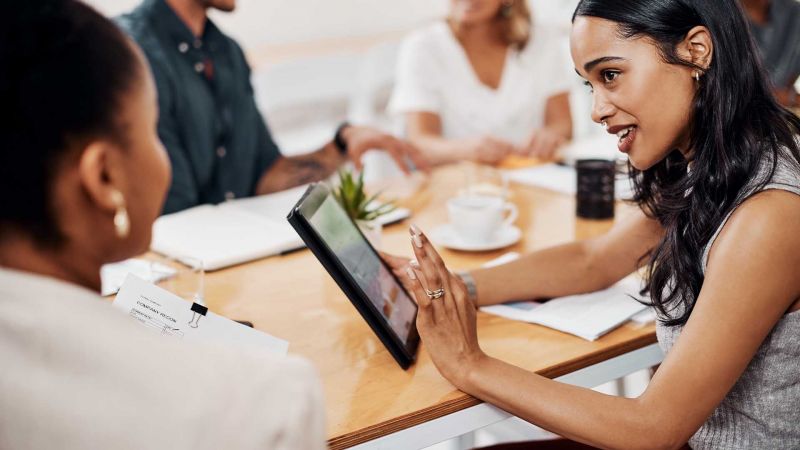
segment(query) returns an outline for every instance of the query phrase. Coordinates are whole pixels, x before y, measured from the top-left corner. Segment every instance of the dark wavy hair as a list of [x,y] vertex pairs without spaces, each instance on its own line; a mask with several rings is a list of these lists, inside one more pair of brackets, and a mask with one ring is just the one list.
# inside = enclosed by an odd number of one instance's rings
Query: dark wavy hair
[[5,9],[0,17],[0,160],[0,239],[12,230],[30,235],[37,244],[52,247],[61,243],[63,238],[55,219],[57,205],[53,204],[53,183],[61,164],[86,139],[103,136],[120,143],[127,134],[118,114],[123,97],[140,77],[142,69],[131,43],[113,23],[85,4],[74,0],[25,0]]
[[[647,170],[639,171],[629,165],[635,192],[634,200],[647,215],[658,220],[665,230],[664,239],[644,258],[649,258],[643,295],[648,293],[662,323],[668,326],[683,326],[689,318],[704,281],[702,266],[703,250],[725,218],[745,196],[748,182],[762,188],[774,174],[780,153],[788,151],[796,161],[800,161],[796,137],[800,130],[800,119],[779,105],[773,97],[767,77],[763,69],[743,11],[736,0],[581,0],[571,20],[582,15],[614,21],[622,38],[647,38],[654,44],[665,62],[700,70],[703,74],[693,103],[690,128],[691,171],[688,162],[676,148],[663,160]],[[694,26],[704,26],[709,30],[714,47],[712,61],[706,70],[678,57],[676,49]]]

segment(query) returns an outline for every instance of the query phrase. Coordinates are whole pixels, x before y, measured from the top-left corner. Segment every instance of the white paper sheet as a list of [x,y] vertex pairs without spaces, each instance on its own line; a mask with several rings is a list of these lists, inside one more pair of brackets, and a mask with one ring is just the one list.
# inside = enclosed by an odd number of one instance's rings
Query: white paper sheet
[[288,350],[289,343],[286,341],[220,316],[208,310],[204,316],[191,310],[192,303],[185,300],[130,273],[119,291],[113,305],[141,323],[159,333],[182,339],[199,340],[265,349],[284,356]]
[[610,160],[625,157],[618,149],[618,140],[617,135],[606,134],[604,130],[599,133],[590,135],[586,137],[574,140],[568,144],[561,150],[562,158],[573,165],[576,160],[583,159],[603,159]]
[[646,325],[655,322],[657,315],[655,309],[652,307],[647,307],[647,308],[633,316],[630,321],[640,325]]
[[[577,194],[577,174],[574,167],[555,164],[546,164],[540,166],[506,171],[509,180],[520,184],[547,189],[562,193],[573,195]],[[626,176],[622,175],[617,175],[615,187],[615,198],[626,200],[632,198],[633,192],[630,179]]]
[[481,307],[482,311],[510,319],[542,325],[592,341],[616,328],[647,308],[629,296],[632,295],[638,298],[639,280],[630,276],[606,290],[585,294],[556,298],[543,303],[528,301]]
[[[254,197],[235,200],[223,203],[218,207],[225,208],[234,208],[260,215],[277,223],[285,224],[289,229],[293,229],[286,219],[289,212],[296,204],[306,190],[308,186],[302,186],[277,193]],[[410,217],[411,211],[405,208],[397,208],[389,213],[381,216],[376,220],[383,225],[386,225],[398,222]],[[375,207],[379,207],[380,203],[374,201]]]
[[123,284],[128,274],[132,273],[141,278],[152,283],[156,283],[169,278],[175,275],[175,269],[159,263],[140,259],[129,259],[116,263],[108,264],[101,266],[101,296],[107,296],[115,294]]
[[225,202],[219,205],[220,208],[226,209],[233,208],[243,211],[253,213],[277,223],[284,224],[291,230],[291,226],[288,223],[286,218],[291,209],[295,206],[307,189],[309,185],[303,185],[283,191],[266,195],[238,199]]

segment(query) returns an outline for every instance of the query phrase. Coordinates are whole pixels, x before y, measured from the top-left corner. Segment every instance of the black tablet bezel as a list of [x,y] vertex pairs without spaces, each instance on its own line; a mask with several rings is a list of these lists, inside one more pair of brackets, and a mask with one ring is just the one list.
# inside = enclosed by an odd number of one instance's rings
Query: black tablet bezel
[[[401,340],[335,254],[311,225],[308,220],[331,193],[330,189],[322,183],[315,183],[310,186],[287,216],[289,222],[338,285],[394,358],[403,369],[408,369],[415,360],[419,342],[419,336],[415,324],[416,314],[406,342]],[[356,225],[356,228],[364,241],[375,254],[396,282],[398,286],[410,299],[414,299],[378,254],[375,249]]]

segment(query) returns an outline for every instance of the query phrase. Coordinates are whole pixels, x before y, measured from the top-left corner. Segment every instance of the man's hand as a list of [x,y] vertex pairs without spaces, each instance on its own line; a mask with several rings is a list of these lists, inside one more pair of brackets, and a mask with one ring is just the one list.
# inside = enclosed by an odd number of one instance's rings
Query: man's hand
[[417,148],[408,142],[397,138],[391,135],[369,127],[350,125],[341,131],[342,137],[346,143],[348,156],[360,171],[362,167],[361,158],[368,150],[378,149],[387,152],[395,161],[404,173],[409,174],[412,167],[409,161],[418,169],[426,172],[430,171],[430,164]]

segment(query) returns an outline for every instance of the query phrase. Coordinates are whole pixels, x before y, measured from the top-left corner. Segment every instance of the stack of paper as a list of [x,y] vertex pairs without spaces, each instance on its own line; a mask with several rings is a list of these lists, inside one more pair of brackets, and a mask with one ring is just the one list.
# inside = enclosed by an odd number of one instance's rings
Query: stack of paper
[[[510,170],[506,172],[509,180],[520,184],[543,188],[567,194],[575,195],[577,191],[577,176],[575,168],[570,166],[554,164],[547,164],[534,167],[514,170]],[[633,198],[633,191],[630,179],[624,175],[618,175],[615,184],[615,198],[624,200]]]
[[[202,205],[180,212],[163,216],[156,221],[153,228],[152,250],[192,265],[197,261],[202,261],[204,269],[211,271],[265,257],[279,254],[304,247],[304,243],[285,218],[306,190],[307,186],[300,187],[273,194],[231,201],[216,205]],[[410,212],[404,209],[399,209],[381,218],[383,224],[404,219]]]
[[149,283],[133,275],[128,275],[112,305],[147,327],[161,334],[183,339],[208,341],[269,350],[280,355],[285,355],[288,350],[289,342],[235,322],[189,302],[167,291]]
[[630,276],[608,289],[592,293],[556,298],[543,303],[528,301],[481,307],[482,311],[515,320],[538,324],[581,337],[587,340],[593,341],[624,323],[634,316],[649,308],[630,297],[639,298],[639,280]]

